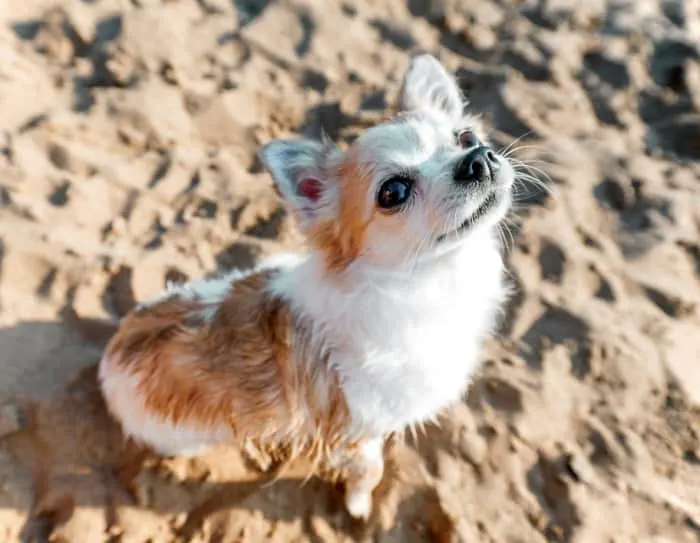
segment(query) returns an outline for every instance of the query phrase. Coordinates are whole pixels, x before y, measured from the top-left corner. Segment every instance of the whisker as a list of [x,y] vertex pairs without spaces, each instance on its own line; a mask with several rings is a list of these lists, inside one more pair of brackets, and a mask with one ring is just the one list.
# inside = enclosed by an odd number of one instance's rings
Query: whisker
[[517,182],[521,185],[525,186],[532,185],[544,191],[548,194],[552,194],[552,186],[553,182],[551,178],[546,172],[539,168],[527,164],[521,161],[516,160],[512,160],[513,168]]
[[515,244],[515,233],[514,231],[519,229],[519,225],[515,220],[508,217],[506,217],[506,225],[511,226],[513,230],[509,229],[508,228],[508,232],[511,239],[511,251]]
[[513,162],[518,166],[522,168],[531,173],[538,173],[547,180],[551,181],[551,177],[546,171],[541,168],[530,163],[525,162],[520,160],[514,159]]
[[533,133],[533,130],[529,130],[517,138],[516,138],[509,144],[507,145],[505,149],[503,149],[502,154],[506,153],[519,142],[528,136]]
[[543,152],[546,152],[546,149],[544,145],[534,144],[523,145],[520,145],[516,147],[511,147],[506,151],[503,152],[509,157],[525,150],[535,150]]
[[533,185],[538,188],[550,194],[552,190],[551,186],[544,182],[540,179],[530,174],[519,173],[516,177],[516,181],[518,185],[523,187],[528,188]]

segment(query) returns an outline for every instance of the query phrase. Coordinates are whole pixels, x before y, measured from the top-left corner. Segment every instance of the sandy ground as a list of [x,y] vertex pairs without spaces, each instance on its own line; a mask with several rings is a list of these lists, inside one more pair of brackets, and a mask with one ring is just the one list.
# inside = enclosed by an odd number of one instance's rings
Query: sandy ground
[[[692,1],[456,0],[316,1],[206,0],[3,0],[0,4],[0,541],[73,542],[261,541],[496,542],[688,542],[700,540],[700,5]],[[302,486],[303,468],[275,484],[259,488],[235,451],[221,450],[193,460],[124,459],[118,428],[107,418],[95,385],[94,365],[117,320],[136,302],[155,294],[169,280],[192,278],[235,266],[250,266],[260,257],[300,243],[254,153],[259,144],[274,136],[325,131],[346,142],[390,108],[411,51],[435,52],[458,77],[475,110],[483,113],[497,145],[517,143],[518,155],[551,175],[552,195],[533,192],[514,219],[508,260],[518,292],[499,337],[485,348],[483,369],[475,378],[466,401],[447,412],[440,426],[392,449],[392,470],[378,493],[378,512],[368,527],[350,523],[340,508],[338,490],[314,479]],[[131,479],[131,494],[120,483]]]

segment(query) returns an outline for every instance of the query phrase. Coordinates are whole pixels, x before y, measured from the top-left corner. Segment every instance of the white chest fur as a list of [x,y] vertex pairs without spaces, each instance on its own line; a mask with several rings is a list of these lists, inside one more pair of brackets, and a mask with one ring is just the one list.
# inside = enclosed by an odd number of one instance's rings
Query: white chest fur
[[465,390],[470,376],[478,366],[480,342],[493,326],[505,294],[502,260],[497,245],[489,234],[484,233],[436,261],[405,272],[363,275],[338,285],[322,275],[321,268],[311,260],[281,276],[274,289],[292,302],[296,310],[308,316],[313,325],[312,336],[322,339],[333,352],[330,362],[338,373],[357,430],[366,436],[382,435],[435,417],[440,409],[459,398]]

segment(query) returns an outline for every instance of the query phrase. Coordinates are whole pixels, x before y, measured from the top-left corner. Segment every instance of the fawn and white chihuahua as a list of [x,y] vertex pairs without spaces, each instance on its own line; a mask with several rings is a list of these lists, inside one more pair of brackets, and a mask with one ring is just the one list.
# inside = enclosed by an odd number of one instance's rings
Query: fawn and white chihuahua
[[139,306],[124,318],[100,362],[101,387],[111,414],[120,422],[126,435],[164,455],[189,455],[216,444],[249,442],[260,448],[281,446],[296,453],[314,453],[321,466],[339,476],[345,484],[345,507],[353,517],[367,519],[372,509],[372,492],[384,474],[383,447],[386,437],[434,418],[442,408],[461,398],[479,359],[480,341],[492,330],[507,293],[496,229],[511,207],[515,168],[484,141],[473,117],[464,115],[464,102],[455,80],[434,57],[425,54],[414,57],[404,78],[397,116],[366,131],[344,152],[329,141],[277,140],[263,145],[260,154],[290,212],[309,243],[308,253],[278,255],[262,262],[256,269],[171,287],[156,299]]

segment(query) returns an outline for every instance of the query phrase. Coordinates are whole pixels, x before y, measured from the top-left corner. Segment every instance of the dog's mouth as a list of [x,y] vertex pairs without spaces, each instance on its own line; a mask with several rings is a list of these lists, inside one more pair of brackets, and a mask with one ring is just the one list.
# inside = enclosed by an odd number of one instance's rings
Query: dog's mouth
[[498,191],[493,191],[488,195],[477,209],[459,226],[455,229],[445,234],[440,235],[437,239],[438,243],[448,239],[453,239],[468,230],[493,209],[500,204],[501,198]]

